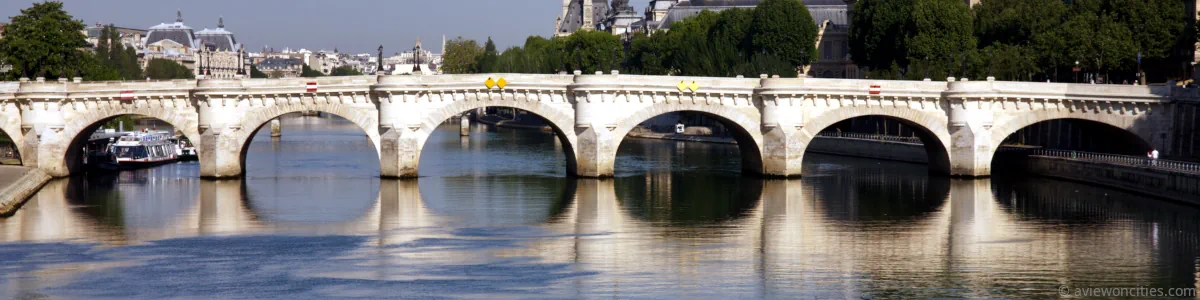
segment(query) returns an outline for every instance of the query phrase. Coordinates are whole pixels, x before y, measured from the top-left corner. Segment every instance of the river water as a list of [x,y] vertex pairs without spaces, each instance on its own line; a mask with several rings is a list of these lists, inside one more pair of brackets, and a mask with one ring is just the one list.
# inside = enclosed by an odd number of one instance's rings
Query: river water
[[774,298],[1055,297],[1061,288],[1129,287],[1196,288],[1198,275],[1199,209],[1098,187],[1038,178],[952,179],[928,176],[922,165],[812,154],[806,155],[803,180],[763,180],[741,176],[736,146],[626,138],[619,151],[614,180],[567,179],[561,145],[548,133],[476,126],[469,138],[459,138],[456,125],[442,125],[425,146],[419,170],[424,177],[414,181],[380,180],[376,151],[357,126],[340,118],[284,117],[282,138],[272,140],[264,129],[249,147],[245,180],[200,181],[196,162],[103,176],[81,177],[51,182],[12,217],[0,220],[0,298],[678,298]]

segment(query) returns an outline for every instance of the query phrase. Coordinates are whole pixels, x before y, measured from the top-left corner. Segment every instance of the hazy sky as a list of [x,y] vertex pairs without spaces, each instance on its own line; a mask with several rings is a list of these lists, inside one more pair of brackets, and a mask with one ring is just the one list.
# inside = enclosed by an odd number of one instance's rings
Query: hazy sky
[[[428,50],[439,52],[442,34],[452,39],[458,36],[483,41],[490,35],[501,49],[522,44],[528,35],[547,36],[552,33],[555,19],[561,11],[561,0],[272,0],[62,0],[69,14],[89,25],[99,22],[124,27],[146,29],[156,24],[174,22],[177,8],[182,10],[185,24],[197,30],[216,27],[218,16],[224,16],[225,28],[234,32],[239,42],[244,43],[250,51],[258,51],[265,45],[279,49],[285,47],[332,50],[335,46],[344,52],[374,53],[381,43],[386,55],[411,48],[418,35]],[[23,0],[0,0],[0,22],[8,23],[10,18],[37,1]],[[631,0],[636,11],[642,12],[650,0]]]

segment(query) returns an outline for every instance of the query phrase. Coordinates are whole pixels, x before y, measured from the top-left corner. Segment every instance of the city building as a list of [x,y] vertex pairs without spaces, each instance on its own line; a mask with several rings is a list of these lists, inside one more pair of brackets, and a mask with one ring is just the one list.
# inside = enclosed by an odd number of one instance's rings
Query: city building
[[302,60],[298,58],[290,58],[270,57],[257,62],[255,65],[258,70],[273,78],[300,77],[302,70],[304,64]]
[[605,19],[608,14],[608,5],[607,0],[562,0],[562,12],[556,21],[555,36],[567,36],[579,30],[590,30],[597,29],[600,21]]
[[[148,31],[145,30],[121,27],[116,27],[120,39],[126,47],[132,47],[136,50],[140,50],[144,47],[143,40],[147,35]],[[85,28],[84,33],[85,34],[87,43],[94,48],[99,43],[99,39],[105,27],[108,26],[97,22],[95,25]]]
[[177,17],[174,23],[163,23],[150,28],[143,43],[141,61],[144,69],[152,59],[165,59],[177,62],[191,70],[198,76],[202,75],[211,78],[235,78],[249,74],[250,65],[246,61],[246,56],[243,46],[237,42],[233,33],[225,30],[222,17],[218,21],[217,29],[204,29],[198,32],[184,24],[181,12],[177,12]]
[[[442,54],[436,54],[428,50],[423,48],[421,41],[418,37],[412,50],[401,52],[394,56],[390,57],[384,58],[384,71],[391,75],[408,74],[426,74],[424,75],[438,74],[438,68],[441,64]],[[445,44],[445,38],[443,35],[443,49]]]

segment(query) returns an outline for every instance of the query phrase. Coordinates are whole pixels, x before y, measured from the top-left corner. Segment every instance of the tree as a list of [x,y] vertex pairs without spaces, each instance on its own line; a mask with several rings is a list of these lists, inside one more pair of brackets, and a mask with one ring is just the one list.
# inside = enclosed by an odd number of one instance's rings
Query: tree
[[874,78],[901,78],[918,79],[928,73],[933,79],[950,74],[969,75],[963,73],[962,68],[979,59],[976,52],[977,44],[973,28],[974,20],[969,7],[964,2],[957,0],[864,0],[856,3],[851,17],[850,40],[851,55],[856,64],[869,69]]
[[567,54],[568,62],[574,69],[589,73],[609,69],[614,69],[618,67],[624,56],[623,45],[618,37],[609,33],[600,31],[583,30],[575,32],[567,38],[564,49]]
[[489,37],[485,45],[482,55],[478,57],[478,61],[476,65],[475,73],[485,73],[496,72],[497,65],[499,58],[495,44],[490,37]]
[[155,58],[157,59],[152,59],[147,63],[146,76],[151,79],[158,80],[183,79],[194,79],[195,77],[193,71],[182,65],[174,61]]
[[800,0],[763,0],[753,11],[753,21],[750,29],[751,39],[757,53],[763,53],[777,56],[797,66],[807,66],[817,58],[816,43],[818,29],[805,5]]
[[885,70],[900,65],[907,65],[907,39],[911,17],[912,0],[861,0],[856,2],[851,13],[851,24],[849,30],[849,46],[852,59],[858,66],[873,70]]
[[250,77],[253,78],[269,78],[271,77],[267,74],[259,70],[256,66],[252,65],[251,66]]
[[[962,66],[967,63],[976,48],[976,39],[972,31],[973,18],[967,4],[960,0],[921,0],[915,1],[912,11],[912,30],[907,34],[905,62],[921,62],[932,78],[942,78],[954,73],[955,69],[961,70]],[[908,79],[921,79],[925,72],[906,72]],[[909,66],[904,66],[907,71]]]
[[358,76],[363,74],[356,69],[350,66],[340,66],[331,71],[331,76]]
[[75,20],[63,10],[63,3],[47,1],[42,3],[35,3],[32,7],[22,10],[20,14],[11,18],[11,22],[5,29],[4,37],[0,39],[0,59],[11,65],[9,77],[33,77],[42,76],[52,79],[81,74],[79,67],[85,59],[85,54],[78,49],[88,46],[82,33],[85,27],[81,21]]
[[310,78],[315,77],[321,77],[326,75],[322,73],[314,70],[310,68],[307,64],[303,64],[305,65],[302,65],[302,71],[300,75],[302,77],[306,77]]
[[630,48],[626,63],[627,69],[630,73],[649,75],[667,75],[669,72],[669,65],[664,41],[666,32],[658,32],[653,35],[635,35],[630,42]]
[[478,45],[477,41],[464,39],[459,37],[447,42],[443,57],[442,72],[448,74],[460,74],[471,73],[475,71],[478,58],[483,54],[484,49]]

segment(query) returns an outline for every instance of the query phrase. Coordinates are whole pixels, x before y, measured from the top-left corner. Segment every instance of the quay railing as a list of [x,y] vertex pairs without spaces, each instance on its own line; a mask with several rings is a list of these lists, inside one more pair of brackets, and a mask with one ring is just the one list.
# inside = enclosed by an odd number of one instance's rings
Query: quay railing
[[919,144],[923,144],[920,138],[912,136],[900,136],[877,134],[858,133],[850,132],[827,131],[823,131],[817,134],[823,137],[844,138],[848,138],[883,141]]
[[1003,147],[996,151],[1004,153],[1018,153],[1030,156],[1037,156],[1062,158],[1081,161],[1100,162],[1123,165],[1141,167],[1194,174],[1200,174],[1200,163],[1189,162],[1159,159],[1153,159],[1148,157],[1113,154],[1066,150],[1042,149],[1019,148]]

